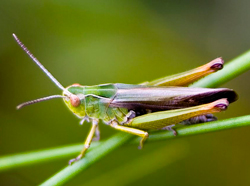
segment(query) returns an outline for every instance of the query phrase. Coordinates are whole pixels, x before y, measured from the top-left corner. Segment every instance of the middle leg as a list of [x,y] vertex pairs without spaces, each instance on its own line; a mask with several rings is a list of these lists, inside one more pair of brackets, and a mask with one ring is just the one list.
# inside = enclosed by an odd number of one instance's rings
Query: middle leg
[[139,149],[141,149],[142,148],[144,143],[148,137],[148,132],[142,130],[129,127],[118,125],[118,123],[114,121],[110,123],[110,126],[118,130],[122,131],[135,135],[142,137],[142,140],[141,138]]

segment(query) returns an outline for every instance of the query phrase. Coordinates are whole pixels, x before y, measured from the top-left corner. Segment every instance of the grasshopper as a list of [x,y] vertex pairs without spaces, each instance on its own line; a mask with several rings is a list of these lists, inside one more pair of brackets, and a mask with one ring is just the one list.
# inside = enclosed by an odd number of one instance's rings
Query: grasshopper
[[[192,124],[212,121],[217,119],[211,114],[225,110],[229,104],[237,100],[237,94],[233,90],[225,88],[191,88],[186,86],[207,75],[222,69],[224,62],[221,58],[217,58],[210,62],[204,65],[189,71],[147,82],[138,85],[128,84],[105,84],[90,86],[85,86],[78,84],[74,84],[65,88],[58,82],[48,70],[44,67],[13,33],[13,36],[18,44],[51,80],[63,91],[62,95],[54,95],[41,98],[23,103],[17,106],[17,109],[39,102],[57,98],[62,98],[67,106],[80,120],[80,125],[85,121],[91,122],[92,126],[88,135],[85,141],[84,146],[79,156],[69,161],[69,165],[82,158],[89,147],[94,137],[99,138],[100,134],[98,126],[100,120],[104,123],[118,130],[132,134],[141,137],[140,146],[141,149],[148,136],[148,130],[168,130],[173,131],[174,135],[178,135],[172,127],[179,123],[186,124]],[[152,120],[144,120],[149,118]]]

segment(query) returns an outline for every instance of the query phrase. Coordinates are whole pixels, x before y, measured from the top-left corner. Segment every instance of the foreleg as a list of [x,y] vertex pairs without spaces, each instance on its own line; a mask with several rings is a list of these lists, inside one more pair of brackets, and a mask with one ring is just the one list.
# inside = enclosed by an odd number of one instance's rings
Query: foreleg
[[70,166],[73,162],[80,160],[83,157],[85,153],[88,149],[89,148],[94,135],[97,127],[98,127],[98,120],[94,120],[93,118],[92,125],[92,126],[87,138],[86,138],[83,149],[82,150],[80,154],[75,158],[70,160],[69,162]]

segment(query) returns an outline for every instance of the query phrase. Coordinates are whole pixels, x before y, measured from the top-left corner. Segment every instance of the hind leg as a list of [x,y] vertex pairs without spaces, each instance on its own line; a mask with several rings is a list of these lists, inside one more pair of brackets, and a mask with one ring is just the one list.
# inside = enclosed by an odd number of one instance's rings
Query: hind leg
[[217,58],[204,65],[194,69],[188,71],[173,75],[161,78],[150,82],[145,82],[141,84],[145,85],[162,86],[187,86],[196,81],[210,74],[222,69],[223,67],[224,61],[221,59],[223,58]]

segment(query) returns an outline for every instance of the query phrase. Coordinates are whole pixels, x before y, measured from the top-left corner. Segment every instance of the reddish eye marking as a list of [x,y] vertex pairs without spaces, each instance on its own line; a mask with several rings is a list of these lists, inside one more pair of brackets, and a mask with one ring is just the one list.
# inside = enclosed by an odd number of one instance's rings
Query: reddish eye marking
[[74,107],[78,107],[79,106],[81,102],[78,96],[74,95],[71,95],[70,98],[71,105]]

